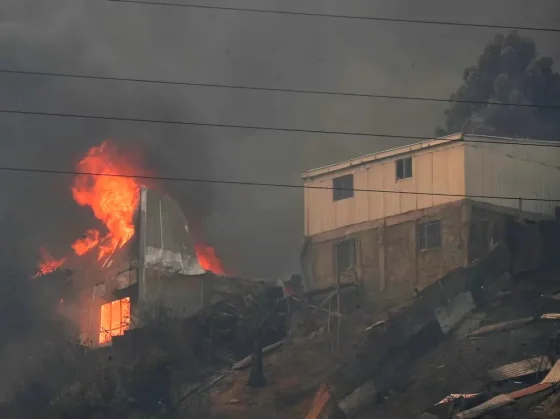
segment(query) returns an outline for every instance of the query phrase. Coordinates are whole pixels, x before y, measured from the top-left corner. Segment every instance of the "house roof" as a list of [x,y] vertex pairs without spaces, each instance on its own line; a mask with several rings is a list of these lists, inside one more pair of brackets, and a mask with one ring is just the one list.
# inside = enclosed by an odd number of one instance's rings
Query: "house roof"
[[429,140],[415,143],[391,149],[373,153],[341,162],[309,170],[302,174],[303,179],[307,179],[365,164],[379,160],[397,156],[403,154],[405,154],[423,149],[439,146],[450,143],[454,141],[459,141],[463,140],[463,134],[460,133],[450,135]]
[[509,145],[512,140],[520,141],[520,145],[537,144],[546,144],[557,141],[517,138],[514,139],[505,137],[481,135],[457,133],[446,136],[402,146],[395,148],[369,154],[359,157],[306,171],[302,174],[302,178],[305,180],[362,165],[425,149],[444,145],[455,142],[469,141],[472,137],[472,142],[493,142],[498,143],[506,140]]

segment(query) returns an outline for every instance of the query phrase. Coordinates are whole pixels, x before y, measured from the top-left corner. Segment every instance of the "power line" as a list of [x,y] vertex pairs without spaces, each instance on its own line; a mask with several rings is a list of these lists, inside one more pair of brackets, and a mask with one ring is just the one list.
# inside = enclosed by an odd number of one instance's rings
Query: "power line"
[[84,75],[78,74],[49,72],[18,70],[0,69],[0,73],[8,74],[27,75],[68,78],[128,82],[183,86],[243,90],[287,93],[308,94],[332,96],[387,99],[431,102],[462,103],[486,105],[507,106],[535,108],[539,108],[560,109],[560,105],[529,104],[519,103],[507,103],[491,101],[481,101],[450,99],[409,96],[388,95],[364,93],[328,91],[322,90],[282,88],[237,85],[177,81],[121,77]]
[[0,171],[24,172],[50,174],[73,175],[71,176],[81,175],[103,177],[131,178],[136,179],[168,181],[175,181],[195,183],[217,184],[245,186],[285,188],[296,189],[329,190],[334,190],[375,193],[382,193],[412,195],[451,197],[478,199],[492,199],[515,200],[547,202],[560,202],[560,199],[532,198],[502,196],[480,195],[472,195],[441,193],[427,192],[398,191],[392,190],[371,189],[337,188],[324,186],[302,185],[279,183],[272,183],[245,181],[217,180],[200,178],[170,177],[134,174],[110,174],[79,171],[73,171],[12,167],[0,166]]
[[[37,111],[26,111],[20,110],[0,109],[0,113],[22,115],[85,119],[96,120],[161,124],[208,127],[271,131],[280,132],[305,133],[327,135],[335,135],[361,137],[372,137],[398,139],[415,140],[448,141],[446,138],[436,138],[425,136],[417,136],[362,132],[342,131],[306,129],[283,127],[272,127],[253,125],[225,124],[209,123],[174,120],[148,119],[139,118],[106,116],[82,114],[64,113],[57,113]],[[495,141],[471,139],[464,139],[460,141],[472,143],[480,143],[504,145],[513,145],[556,148],[560,146],[560,142],[539,142],[541,143],[519,141],[501,140]]]
[[534,31],[541,32],[550,32],[559,33],[560,29],[556,28],[534,27],[471,23],[465,22],[423,20],[369,16],[344,15],[323,13],[305,12],[270,10],[247,8],[238,8],[217,6],[185,4],[170,2],[159,2],[135,0],[105,0],[114,3],[125,3],[141,5],[158,6],[214,10],[256,13],[265,14],[301,16],[328,18],[346,19],[372,21],[391,22],[447,26],[455,26],[498,29]]

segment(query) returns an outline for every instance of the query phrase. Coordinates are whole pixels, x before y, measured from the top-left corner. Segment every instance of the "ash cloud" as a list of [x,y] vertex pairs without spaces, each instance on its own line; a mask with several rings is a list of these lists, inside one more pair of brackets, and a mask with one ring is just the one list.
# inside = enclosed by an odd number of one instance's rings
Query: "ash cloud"
[[[0,68],[145,78],[438,97],[447,97],[460,83],[463,68],[470,66],[497,31],[491,30],[364,22],[127,5],[114,2],[79,0],[4,0],[0,6]],[[301,171],[404,143],[390,139],[324,136],[276,132],[87,120],[0,114],[0,165],[70,170],[88,148],[110,138],[120,146],[139,148],[150,171],[166,176],[299,184]],[[147,118],[334,130],[363,131],[420,136],[431,135],[447,105],[422,103],[183,87],[0,74],[0,108]],[[160,184],[178,200],[203,240],[215,246],[227,265],[245,275],[272,277],[298,269],[297,256],[303,229],[302,190],[170,182]],[[4,194],[3,209],[13,209],[22,227],[28,249],[44,245],[59,252],[95,221],[89,212],[73,203],[69,189],[72,177],[2,172],[0,178]],[[290,4],[290,9],[333,13],[459,20],[533,26],[552,26],[559,7],[553,0],[541,1],[539,8],[529,8],[524,0],[458,3],[440,0],[379,2],[358,1]],[[555,38],[544,33],[534,37],[541,53],[558,59]],[[240,0],[237,7],[289,8],[285,2]]]

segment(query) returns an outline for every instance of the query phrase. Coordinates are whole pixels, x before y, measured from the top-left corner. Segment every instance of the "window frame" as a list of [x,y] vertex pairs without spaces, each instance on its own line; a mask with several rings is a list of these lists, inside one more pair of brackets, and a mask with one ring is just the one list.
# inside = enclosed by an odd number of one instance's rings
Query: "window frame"
[[[413,177],[413,162],[412,156],[408,156],[410,157],[405,157],[395,160],[395,172],[396,180],[399,181],[410,179]],[[399,165],[401,165],[400,170],[403,173],[399,174]]]
[[[335,243],[334,248],[335,256],[334,260],[335,264],[335,270],[337,274],[354,270],[356,266],[357,260],[357,239],[352,237],[339,241]],[[347,266],[342,267],[340,262],[343,257],[348,259],[348,263],[343,264]],[[341,252],[347,252],[345,254]]]
[[[111,344],[113,336],[122,336],[126,331],[130,329],[131,319],[131,300],[129,296],[118,300],[111,301],[101,305],[99,309],[100,316],[99,331],[98,344],[102,345]],[[108,312],[108,316],[110,320],[111,325],[108,329],[104,327],[104,312]],[[118,326],[113,325],[115,323],[113,316],[113,312],[118,304],[118,319],[120,319]]]
[[[340,201],[345,199],[349,199],[354,197],[354,174],[350,173],[340,176],[332,178],[333,196],[333,202]],[[342,183],[337,186],[337,182]]]
[[417,224],[417,247],[418,251],[424,251],[434,249],[438,249],[442,247],[442,240],[441,219],[426,221]]

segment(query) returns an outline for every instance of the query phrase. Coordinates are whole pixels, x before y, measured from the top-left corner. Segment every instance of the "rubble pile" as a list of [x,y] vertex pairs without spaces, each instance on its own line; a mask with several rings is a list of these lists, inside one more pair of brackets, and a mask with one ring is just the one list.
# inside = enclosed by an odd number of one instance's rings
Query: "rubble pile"
[[[520,224],[515,235],[531,239],[496,244],[485,257],[464,268],[454,270],[420,292],[417,296],[391,315],[382,327],[370,327],[366,342],[325,380],[315,394],[306,418],[415,418],[536,417],[546,417],[560,405],[560,336],[560,274],[549,239],[559,235],[541,234],[542,226],[529,225],[526,229]],[[538,249],[528,250],[539,241]],[[528,229],[539,234],[526,235]]]

